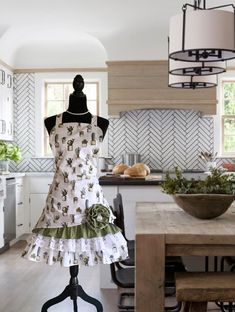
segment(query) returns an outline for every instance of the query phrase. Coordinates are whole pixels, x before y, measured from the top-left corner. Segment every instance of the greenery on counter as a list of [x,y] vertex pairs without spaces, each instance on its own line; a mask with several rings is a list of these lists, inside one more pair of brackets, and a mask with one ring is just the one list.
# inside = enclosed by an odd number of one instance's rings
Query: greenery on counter
[[3,161],[8,160],[19,161],[21,158],[21,152],[20,147],[11,143],[6,142],[2,141],[0,141],[0,161],[5,160]]
[[169,172],[167,171],[165,181],[161,185],[164,192],[171,195],[176,194],[235,194],[235,174],[224,174],[225,172],[224,170],[216,168],[212,168],[209,175],[203,180],[199,179],[197,180],[193,179],[193,178],[189,180],[184,177],[180,169],[175,168],[175,173],[173,177],[171,177]]

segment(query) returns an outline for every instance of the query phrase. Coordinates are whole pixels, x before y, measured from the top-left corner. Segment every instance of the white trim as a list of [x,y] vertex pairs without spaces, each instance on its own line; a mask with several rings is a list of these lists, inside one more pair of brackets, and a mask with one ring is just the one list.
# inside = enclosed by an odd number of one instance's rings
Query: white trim
[[[55,72],[47,73],[49,72],[43,73],[35,73],[35,130],[36,134],[35,145],[35,156],[38,157],[45,158],[44,153],[44,144],[43,140],[44,126],[44,122],[43,118],[44,114],[45,93],[44,86],[46,82],[67,82],[73,81],[74,77],[79,73],[73,72]],[[79,72],[87,82],[92,81],[97,81],[99,84],[99,115],[105,118],[108,118],[107,93],[107,72]],[[101,154],[102,152],[102,156],[107,156],[108,148],[108,134],[106,134],[103,144]]]
[[235,70],[231,70],[218,76],[217,99],[218,99],[217,104],[217,108],[216,112],[217,112],[216,116],[214,116],[214,151],[219,153],[218,154],[218,158],[233,158],[235,157],[235,153],[233,154],[222,154],[222,126],[221,122],[222,108],[222,82],[227,80],[231,80],[231,79],[235,80]]

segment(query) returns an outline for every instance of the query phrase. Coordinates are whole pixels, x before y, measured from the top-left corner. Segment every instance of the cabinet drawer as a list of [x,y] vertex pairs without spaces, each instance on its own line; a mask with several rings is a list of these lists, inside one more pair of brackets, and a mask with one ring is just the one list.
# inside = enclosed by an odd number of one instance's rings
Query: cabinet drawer
[[52,176],[50,177],[42,177],[38,176],[40,177],[30,177],[29,180],[29,193],[36,193],[40,194],[44,193],[48,193],[49,188],[52,182],[53,178]]
[[19,202],[23,202],[24,193],[24,189],[23,178],[16,178],[16,204]]

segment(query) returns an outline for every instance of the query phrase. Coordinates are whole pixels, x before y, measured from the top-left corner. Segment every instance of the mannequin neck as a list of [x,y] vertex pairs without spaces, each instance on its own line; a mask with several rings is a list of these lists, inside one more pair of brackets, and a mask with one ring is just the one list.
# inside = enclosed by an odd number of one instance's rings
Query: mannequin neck
[[68,111],[74,113],[81,113],[86,112],[88,111],[87,104],[86,95],[82,94],[84,95],[79,96],[72,94],[70,94],[69,101]]

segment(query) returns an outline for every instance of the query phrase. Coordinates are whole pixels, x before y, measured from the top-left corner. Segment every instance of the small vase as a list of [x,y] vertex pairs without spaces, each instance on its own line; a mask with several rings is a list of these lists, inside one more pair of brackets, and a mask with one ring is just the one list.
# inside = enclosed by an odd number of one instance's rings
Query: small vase
[[9,172],[9,160],[0,160],[0,174],[8,174]]

